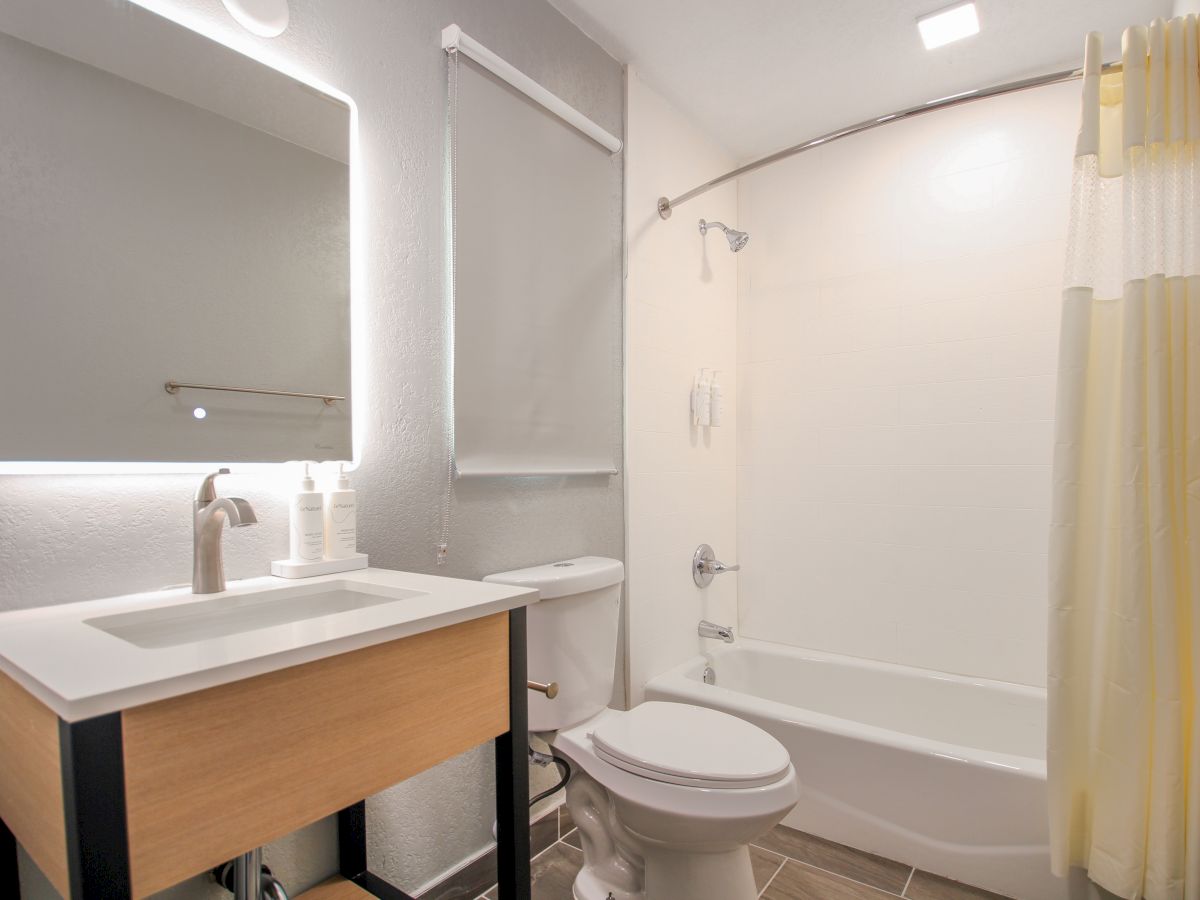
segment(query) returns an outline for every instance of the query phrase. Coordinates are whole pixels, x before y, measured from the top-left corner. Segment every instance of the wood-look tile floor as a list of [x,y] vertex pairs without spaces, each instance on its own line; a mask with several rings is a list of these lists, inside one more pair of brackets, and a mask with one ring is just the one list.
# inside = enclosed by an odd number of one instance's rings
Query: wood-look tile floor
[[[778,825],[750,849],[755,880],[761,900],[935,900],[1010,900],[996,894],[949,880],[905,865]],[[565,807],[559,809],[559,838],[532,861],[532,900],[572,900],[572,884],[583,863],[580,838]],[[496,900],[495,887],[478,900]]]

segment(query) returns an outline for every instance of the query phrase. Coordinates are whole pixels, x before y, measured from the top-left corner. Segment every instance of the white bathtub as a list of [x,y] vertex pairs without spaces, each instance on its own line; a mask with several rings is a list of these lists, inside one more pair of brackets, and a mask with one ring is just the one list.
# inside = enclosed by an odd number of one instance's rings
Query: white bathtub
[[801,800],[785,820],[786,825],[1022,900],[1063,900],[1069,896],[1066,881],[1051,877],[1046,834],[1045,690],[856,659],[751,640],[712,651],[716,686],[702,683],[705,658],[698,658],[649,682],[645,698],[690,703],[726,711],[764,727],[788,748],[801,782]]

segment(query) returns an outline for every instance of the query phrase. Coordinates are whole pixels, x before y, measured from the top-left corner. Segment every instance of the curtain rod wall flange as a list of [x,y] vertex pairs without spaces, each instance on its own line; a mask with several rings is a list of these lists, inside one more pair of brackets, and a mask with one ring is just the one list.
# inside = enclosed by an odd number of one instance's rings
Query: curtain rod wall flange
[[454,51],[462,53],[606,149],[613,154],[619,153],[623,145],[622,141],[543,86],[470,36],[466,35],[458,25],[452,24],[442,30],[442,48],[448,53]]
[[[657,213],[662,220],[669,219],[674,207],[725,183],[813,148],[888,124],[949,107],[1033,88],[1075,80],[1083,77],[1083,70],[1077,68],[1005,83],[991,87],[970,90],[861,122],[800,143],[768,155],[715,178],[674,198],[660,197],[657,202]],[[1121,63],[1110,63],[1101,67],[1102,74],[1121,71]]]

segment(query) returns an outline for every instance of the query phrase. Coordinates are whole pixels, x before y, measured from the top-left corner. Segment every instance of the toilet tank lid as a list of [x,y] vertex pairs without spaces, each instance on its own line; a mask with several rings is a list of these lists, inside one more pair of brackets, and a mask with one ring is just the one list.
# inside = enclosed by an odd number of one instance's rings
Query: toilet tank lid
[[543,601],[600,589],[621,583],[623,579],[623,563],[618,560],[600,557],[585,556],[554,563],[494,574],[485,577],[482,581],[538,589]]

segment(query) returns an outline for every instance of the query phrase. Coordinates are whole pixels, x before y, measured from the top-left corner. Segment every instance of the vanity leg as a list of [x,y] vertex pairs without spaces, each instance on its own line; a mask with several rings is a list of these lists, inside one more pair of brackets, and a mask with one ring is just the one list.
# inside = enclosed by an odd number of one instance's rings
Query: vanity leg
[[60,721],[59,734],[67,844],[67,858],[71,889],[70,900],[128,900],[132,898],[126,814],[121,714],[114,713],[74,723]]
[[366,806],[365,800],[339,811],[337,815],[339,860],[339,868],[341,876],[348,880],[354,881],[367,871]]
[[366,802],[361,801],[337,812],[339,863],[339,874],[380,900],[414,900],[411,896],[368,870],[367,858]]
[[4,822],[0,819],[0,895],[18,900],[20,896],[20,885],[17,848],[17,844],[13,835]]
[[530,861],[529,764],[528,708],[527,704],[526,609],[520,608],[509,612],[509,680],[510,726],[508,732],[498,737],[495,742],[496,793],[498,828],[498,866],[499,900],[529,900],[531,889]]

